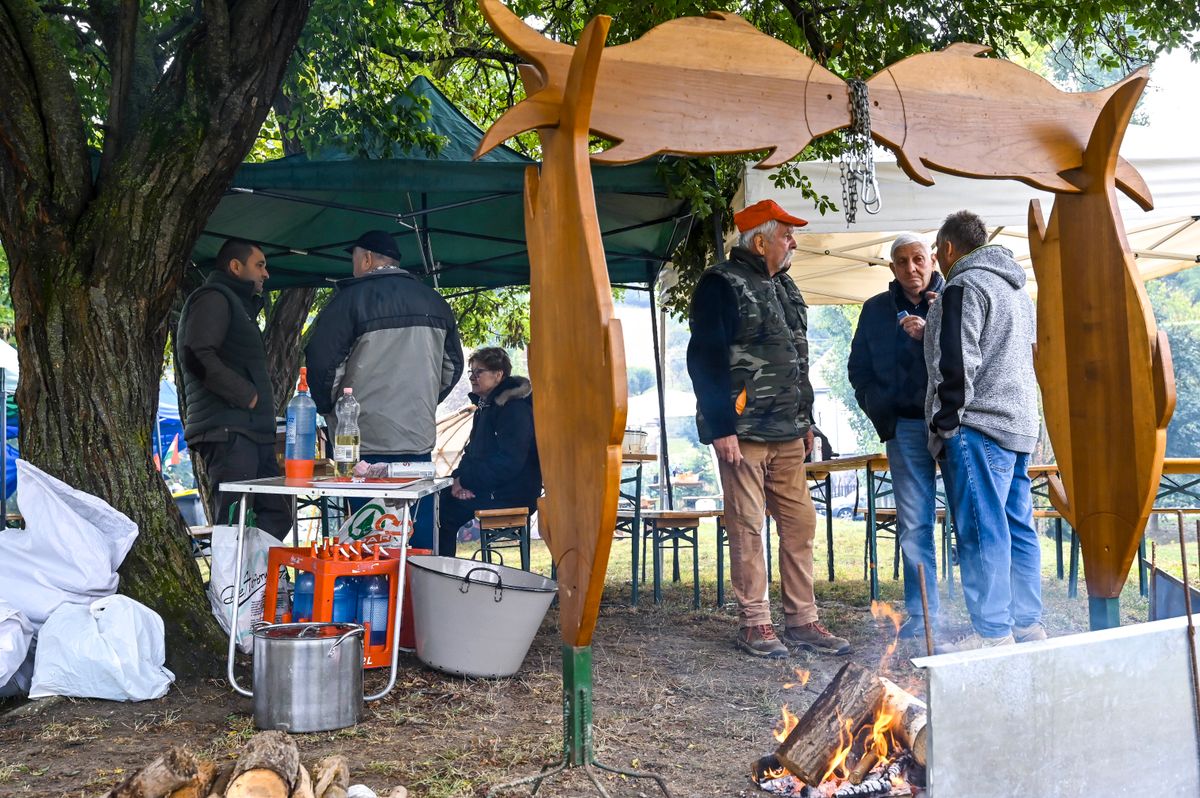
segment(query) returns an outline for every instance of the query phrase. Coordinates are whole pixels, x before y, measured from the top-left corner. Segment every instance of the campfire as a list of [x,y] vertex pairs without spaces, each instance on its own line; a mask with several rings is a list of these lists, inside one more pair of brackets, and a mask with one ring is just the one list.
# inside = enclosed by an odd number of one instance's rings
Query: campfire
[[[908,796],[922,793],[925,781],[927,712],[925,704],[893,682],[854,663],[846,663],[803,716],[798,718],[785,703],[773,735],[780,744],[774,754],[760,758],[752,767],[752,777],[761,789],[771,794],[809,798],[847,798],[851,796]],[[871,608],[877,619],[887,619],[898,632],[900,617],[887,605],[876,602]],[[896,649],[895,637],[885,652],[881,666],[886,664]],[[808,671],[797,671],[800,685],[807,683]]]

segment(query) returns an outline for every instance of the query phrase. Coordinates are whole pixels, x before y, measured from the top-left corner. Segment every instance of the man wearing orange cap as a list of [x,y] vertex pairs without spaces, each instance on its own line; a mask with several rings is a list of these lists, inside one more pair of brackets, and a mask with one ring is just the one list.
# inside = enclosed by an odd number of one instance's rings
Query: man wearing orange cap
[[[724,517],[729,539],[731,584],[739,607],[738,648],[755,657],[786,658],[789,646],[818,652],[844,654],[850,651],[849,641],[831,634],[818,622],[813,587],[813,545],[816,521],[803,463],[813,444],[812,413],[813,392],[808,376],[807,307],[796,285],[786,273],[795,244],[793,228],[807,224],[766,199],[734,215],[740,238],[727,260],[708,269],[700,279],[691,306],[688,369],[697,399],[697,423],[700,440],[715,446],[724,493]],[[762,532],[766,509],[776,520],[780,538],[780,565],[785,630],[777,637],[771,618]]]

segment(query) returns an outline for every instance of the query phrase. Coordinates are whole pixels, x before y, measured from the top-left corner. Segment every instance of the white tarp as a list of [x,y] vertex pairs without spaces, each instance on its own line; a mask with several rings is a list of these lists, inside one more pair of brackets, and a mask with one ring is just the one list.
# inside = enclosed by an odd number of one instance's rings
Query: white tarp
[[[966,208],[980,214],[995,235],[994,241],[1011,249],[1033,279],[1028,253],[1027,224],[1029,201],[1039,199],[1048,222],[1054,196],[1016,181],[970,179],[934,172],[935,186],[925,187],[911,181],[892,160],[881,159],[877,150],[876,169],[882,200],[881,212],[875,216],[858,210],[856,225],[848,226],[841,211],[820,216],[798,189],[777,189],[770,180],[772,172],[746,167],[740,198],[735,198],[735,209],[769,198],[810,222],[797,233],[798,248],[789,271],[810,304],[856,304],[884,290],[892,277],[886,265],[891,242],[899,232],[913,231],[933,236],[947,214]],[[1200,263],[1200,200],[1200,157],[1129,157],[1151,189],[1156,208],[1145,213],[1118,191],[1118,199],[1128,238],[1145,280],[1176,272]],[[841,208],[842,194],[838,163],[808,162],[800,165],[800,174],[807,175],[818,194],[825,194]]]

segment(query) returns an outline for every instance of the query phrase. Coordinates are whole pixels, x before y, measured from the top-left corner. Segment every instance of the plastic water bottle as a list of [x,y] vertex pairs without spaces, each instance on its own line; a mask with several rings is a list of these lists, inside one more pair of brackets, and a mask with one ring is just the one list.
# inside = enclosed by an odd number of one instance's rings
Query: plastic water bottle
[[389,600],[387,578],[382,576],[371,576],[362,580],[359,597],[359,624],[370,624],[370,636],[369,645],[374,646],[386,644],[388,628],[388,610]]
[[286,422],[285,475],[287,479],[312,480],[316,454],[316,406],[310,395],[307,380],[306,368],[301,367],[297,395],[287,405]]
[[315,576],[310,572],[299,571],[298,573],[293,594],[293,618],[297,621],[312,621],[313,600],[315,583]]
[[353,475],[354,469],[360,458],[360,431],[358,421],[360,406],[352,394],[352,388],[346,386],[343,390],[343,396],[338,400],[335,410],[337,421],[334,443],[334,458],[338,477],[349,477]]
[[357,621],[358,603],[358,579],[354,577],[338,577],[334,583],[331,622],[353,623]]

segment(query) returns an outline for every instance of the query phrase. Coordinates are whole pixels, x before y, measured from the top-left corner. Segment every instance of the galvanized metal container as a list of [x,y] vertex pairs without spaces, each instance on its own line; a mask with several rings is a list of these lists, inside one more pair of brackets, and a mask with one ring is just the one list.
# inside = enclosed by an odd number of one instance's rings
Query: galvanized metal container
[[346,623],[308,623],[270,624],[260,623],[253,628],[253,701],[255,727],[262,729],[299,733],[332,730],[354,725],[361,721],[363,706],[363,626]]
[[410,558],[415,625],[416,651],[421,662],[444,672],[475,677],[509,677],[518,671],[557,590],[556,582],[536,574],[508,567],[440,556],[416,556]]

